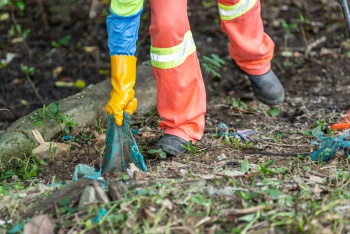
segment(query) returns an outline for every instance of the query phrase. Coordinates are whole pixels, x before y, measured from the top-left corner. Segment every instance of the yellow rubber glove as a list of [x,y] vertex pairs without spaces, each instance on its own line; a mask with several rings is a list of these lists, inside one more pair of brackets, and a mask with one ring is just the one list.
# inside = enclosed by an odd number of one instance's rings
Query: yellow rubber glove
[[136,111],[137,105],[137,100],[134,96],[135,92],[133,88],[135,84],[136,80],[136,63],[137,59],[133,56],[121,55],[117,55],[115,56],[111,56],[111,81],[113,88],[110,95],[110,99],[106,106],[106,111],[110,114],[114,114],[114,118],[117,125],[120,126],[123,124],[123,111],[126,111],[130,116]]

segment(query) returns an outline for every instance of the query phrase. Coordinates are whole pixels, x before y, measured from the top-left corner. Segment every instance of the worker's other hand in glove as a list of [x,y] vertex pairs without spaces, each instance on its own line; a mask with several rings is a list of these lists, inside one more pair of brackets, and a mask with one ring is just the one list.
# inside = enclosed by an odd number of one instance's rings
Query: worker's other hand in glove
[[123,111],[127,112],[130,116],[136,111],[137,105],[137,100],[134,96],[135,92],[134,87],[136,80],[136,63],[137,59],[133,56],[121,55],[111,56],[111,81],[113,88],[110,95],[110,99],[106,106],[106,111],[111,115],[113,113],[116,124],[120,127],[123,123]]

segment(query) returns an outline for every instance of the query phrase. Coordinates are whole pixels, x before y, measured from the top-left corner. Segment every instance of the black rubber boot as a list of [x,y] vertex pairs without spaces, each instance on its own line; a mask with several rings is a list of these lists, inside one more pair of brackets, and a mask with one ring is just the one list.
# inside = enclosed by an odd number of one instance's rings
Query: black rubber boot
[[156,143],[155,145],[150,148],[155,149],[160,149],[160,148],[166,153],[173,156],[181,154],[185,152],[186,151],[182,146],[182,145],[186,145],[188,143],[186,141],[179,137],[174,135],[164,134]]
[[247,74],[252,86],[253,91],[256,97],[263,103],[270,106],[274,106],[279,104],[283,102],[285,97],[284,93],[284,89],[278,78],[271,69],[268,72],[262,75],[253,75]]

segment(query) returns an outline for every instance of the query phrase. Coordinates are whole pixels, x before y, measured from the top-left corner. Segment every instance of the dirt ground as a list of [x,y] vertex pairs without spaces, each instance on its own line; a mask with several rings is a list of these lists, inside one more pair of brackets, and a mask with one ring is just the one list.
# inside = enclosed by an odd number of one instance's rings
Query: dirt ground
[[[216,54],[227,63],[219,69],[220,79],[203,70],[204,78],[207,90],[207,108],[205,136],[195,145],[202,151],[193,154],[189,152],[184,155],[165,159],[147,153],[147,148],[161,136],[161,132],[157,125],[160,119],[157,115],[147,115],[140,119],[133,119],[133,128],[143,130],[135,137],[144,155],[147,167],[151,173],[157,173],[160,165],[170,162],[189,163],[193,173],[202,174],[215,169],[215,165],[220,164],[219,155],[227,157],[227,168],[239,167],[235,163],[248,157],[250,163],[258,164],[273,158],[277,167],[290,163],[289,157],[312,152],[313,148],[310,143],[313,137],[304,133],[313,129],[317,120],[322,120],[326,127],[339,120],[350,107],[349,97],[350,89],[349,71],[350,53],[350,45],[340,4],[336,1],[314,0],[297,1],[299,0],[262,1],[262,16],[266,33],[270,35],[276,45],[272,66],[285,88],[286,100],[279,108],[279,115],[273,117],[268,114],[269,107],[259,103],[253,96],[247,77],[241,73],[228,54],[228,41],[226,35],[222,33],[219,22],[216,2],[208,0],[191,0],[188,4],[189,19],[196,44],[199,58]],[[108,3],[100,2],[95,9],[90,0],[83,0],[78,3],[66,1],[52,0],[50,1],[26,1],[26,7],[22,13],[16,7],[14,14],[17,21],[22,26],[22,30],[29,28],[31,32],[24,41],[9,33],[13,21],[10,16],[0,24],[0,59],[4,59],[7,53],[15,53],[16,57],[5,67],[0,67],[0,109],[8,109],[0,112],[0,130],[4,130],[15,120],[42,106],[79,92],[79,87],[56,87],[55,81],[74,82],[81,78],[89,86],[109,78],[109,61],[105,18],[108,10]],[[104,133],[104,129],[96,129],[96,125],[86,129],[75,130],[75,138],[69,156],[49,163],[36,179],[45,183],[51,183],[53,176],[60,181],[71,180],[76,165],[80,163],[92,165],[99,160],[103,151],[100,145],[94,143],[95,137]],[[222,138],[215,138],[215,130],[221,123],[225,123],[233,134],[238,130],[254,129],[253,146],[229,144]],[[146,1],[139,34],[138,63],[149,60],[150,38],[148,32],[150,12]],[[40,100],[31,87],[24,73],[20,68],[21,63],[34,68],[34,73],[30,76],[44,101]],[[157,176],[174,178],[180,174],[169,168]],[[239,99],[247,105],[248,109],[232,106],[233,100]],[[69,41],[59,46],[53,46],[52,42],[57,42],[66,36],[72,36]],[[335,158],[337,164],[346,166],[345,157]],[[61,141],[60,135],[56,140]]]
[[[10,123],[36,109],[80,91],[78,87],[56,87],[55,81],[74,82],[81,78],[88,86],[109,78],[109,61],[105,18],[108,13],[108,3],[101,3],[92,8],[91,1],[69,2],[62,2],[58,1],[45,1],[38,5],[37,1],[26,1],[23,12],[14,7],[14,14],[16,22],[21,25],[21,31],[31,29],[24,43],[19,34],[11,29],[14,23],[10,16],[3,18],[0,28],[0,41],[1,57],[3,61],[8,53],[15,53],[15,58],[5,67],[0,70],[1,107],[10,110],[1,112],[0,121],[0,129],[4,130]],[[348,38],[340,6],[337,1],[278,1],[262,1],[262,14],[266,31],[276,43],[275,57],[272,63],[275,72],[280,78],[286,89],[287,104],[294,98],[303,98],[306,104],[322,96],[328,99],[330,109],[345,110],[349,107],[342,95],[347,84],[347,46],[341,47],[342,43]],[[214,1],[204,1],[194,0],[188,2],[189,17],[197,48],[199,58],[214,53],[227,62],[220,70],[221,80],[205,75],[209,103],[212,97],[235,97],[247,102],[253,99],[249,84],[244,76],[239,73],[228,53],[226,36],[221,31],[218,19],[217,7]],[[138,63],[149,60],[150,38],[148,32],[150,12],[146,1],[139,34]],[[35,68],[31,78],[43,100],[43,104],[34,92],[20,67],[21,64]],[[71,36],[67,43],[56,44],[67,36]],[[319,105],[311,105],[307,109],[317,110]],[[2,13],[10,13],[8,6]],[[343,90],[331,91],[338,86]],[[96,16],[92,18],[88,16],[94,12]],[[283,27],[282,20],[288,25]],[[325,41],[317,42],[324,37]]]

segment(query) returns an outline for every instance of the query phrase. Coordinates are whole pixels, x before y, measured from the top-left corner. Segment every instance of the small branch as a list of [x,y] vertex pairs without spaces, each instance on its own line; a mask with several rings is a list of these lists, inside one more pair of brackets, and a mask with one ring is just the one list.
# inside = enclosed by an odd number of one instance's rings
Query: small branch
[[305,58],[309,58],[309,55],[312,49],[316,47],[320,44],[326,41],[327,38],[324,36],[323,36],[307,46],[305,51],[304,56]]
[[307,156],[311,154],[307,152],[298,153],[296,152],[281,153],[277,152],[264,151],[252,150],[243,150],[242,152],[250,154],[260,154],[264,155],[279,156]]
[[235,214],[242,215],[254,213],[265,209],[266,207],[265,205],[261,205],[261,206],[252,207],[243,209],[234,209],[234,208],[223,210],[221,211],[226,215],[231,214]]
[[259,142],[263,144],[278,146],[279,147],[285,147],[296,148],[309,147],[311,146],[302,145],[298,145],[282,144],[277,143],[262,141],[264,142]]

